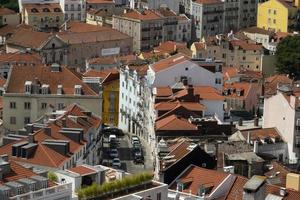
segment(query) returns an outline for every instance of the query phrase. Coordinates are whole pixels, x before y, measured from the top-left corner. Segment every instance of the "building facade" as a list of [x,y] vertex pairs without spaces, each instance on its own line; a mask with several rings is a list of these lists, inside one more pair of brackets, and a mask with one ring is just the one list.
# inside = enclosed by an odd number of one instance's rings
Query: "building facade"
[[[97,114],[101,114],[102,110],[102,96],[93,91],[68,69],[57,64],[53,64],[52,66],[45,66],[41,65],[33,66],[13,66],[8,79],[6,90],[3,100],[4,125],[6,129],[15,131],[34,121],[42,116],[47,112],[49,108],[60,110],[73,103],[77,103],[82,106],[90,110],[92,110]],[[22,78],[23,82],[16,82],[13,80],[21,80]]]
[[64,16],[61,8],[59,4],[55,3],[50,3],[52,4],[24,4],[24,9],[22,13],[22,21],[26,24],[32,26],[38,30],[43,31],[45,31],[58,30],[61,25],[63,24],[64,20]]
[[258,5],[257,27],[277,32],[290,32],[299,30],[298,11],[299,5],[300,7],[299,1],[296,0],[295,3],[286,1],[273,0],[269,0]]
[[6,25],[18,25],[20,22],[20,15],[14,11],[7,8],[0,8],[0,27]]
[[64,14],[64,20],[70,20],[85,21],[86,15],[86,1],[84,0],[75,0],[77,1],[71,0],[60,0],[60,5],[62,10]]

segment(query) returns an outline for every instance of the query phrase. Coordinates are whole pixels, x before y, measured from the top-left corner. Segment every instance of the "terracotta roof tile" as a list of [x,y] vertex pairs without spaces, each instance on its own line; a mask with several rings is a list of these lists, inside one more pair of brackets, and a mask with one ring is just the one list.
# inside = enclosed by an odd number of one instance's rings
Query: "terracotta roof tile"
[[73,172],[80,174],[82,176],[84,176],[96,173],[96,171],[83,165],[75,167],[67,170]]
[[95,32],[107,30],[110,30],[110,28],[106,27],[104,27],[96,25],[89,24],[77,21],[70,21],[66,23],[67,29],[66,31],[64,24],[61,28],[61,32],[66,33],[78,33],[91,32]]
[[194,111],[201,111],[205,110],[205,106],[197,102],[161,102],[156,104],[155,105],[155,109],[158,110],[162,110],[166,111],[167,110],[171,110],[177,107],[177,106],[181,106],[189,110]]
[[169,9],[170,8],[160,8],[155,11],[157,12],[163,16],[166,17],[176,17],[177,16],[175,12],[174,11]]
[[23,53],[18,52],[14,53],[10,53],[0,54],[0,63],[7,63],[5,62],[12,63],[25,63],[32,64],[30,63],[39,64],[43,63],[41,58],[38,54],[34,53]]
[[5,25],[1,27],[0,28],[0,36],[8,36],[12,34],[16,31],[17,27],[12,25]]
[[141,21],[148,20],[158,20],[163,19],[162,16],[161,16],[154,11],[152,10],[145,10],[142,12],[140,12],[136,10],[131,10],[121,15],[121,17],[125,17],[130,19],[143,20]]
[[[254,83],[242,82],[237,82],[233,83],[224,83],[223,90],[233,89],[236,91],[229,93],[231,94],[226,95],[227,98],[230,97],[232,98],[243,99],[247,98],[248,95],[251,88],[251,87],[255,87],[255,85]],[[237,94],[237,91],[241,91],[243,94],[242,93],[239,97]]]
[[169,87],[157,87],[156,90],[156,97],[167,97],[172,95],[173,93],[172,94],[172,89]]
[[263,174],[266,176],[270,178],[274,177],[279,178],[280,182],[281,183],[275,184],[282,187],[286,187],[286,178],[287,174],[291,172],[291,170],[290,170],[278,162],[276,161],[272,161],[271,166],[272,164],[272,169],[265,173]]
[[268,78],[266,78],[265,83],[265,95],[269,96],[270,95],[275,95],[277,92],[277,88],[278,84],[291,84],[292,82],[292,80],[288,77],[285,75],[275,75]]
[[156,131],[171,130],[197,130],[197,126],[193,124],[192,124],[187,120],[183,118],[181,118],[175,115],[171,115],[171,116],[166,117],[157,121],[156,121],[155,125],[156,129]]
[[6,41],[8,43],[6,44],[11,44],[28,48],[32,48],[34,49],[38,48],[51,37],[51,34],[49,33],[33,31],[33,30],[26,28],[18,28],[14,34]]
[[259,139],[272,138],[281,138],[281,136],[277,130],[276,128],[264,128],[262,129],[258,129],[242,130],[241,132],[245,139],[247,139],[248,135],[249,132],[250,134],[250,136],[251,140],[255,140],[259,138]]
[[27,4],[23,4],[24,9],[29,13],[32,14],[39,14],[43,13],[44,14],[50,12],[61,13],[62,15],[62,11],[60,5],[61,4],[55,3],[47,3],[41,4],[35,3],[37,4],[31,3],[25,3]]
[[151,66],[154,71],[157,72],[161,71],[178,64],[186,61],[190,59],[188,57],[180,53],[175,55],[159,61]]
[[1,8],[0,6],[0,16],[8,15],[12,15],[17,13],[15,11],[8,8]]
[[[179,182],[183,181],[183,182],[188,180],[190,184],[186,184],[186,188],[182,191],[186,193],[191,193],[198,196],[198,191],[200,186],[204,186],[206,189],[210,188],[210,193],[209,191],[207,195],[208,195],[214,191],[222,182],[227,176],[231,176],[228,174],[221,172],[198,167],[193,165],[192,165],[175,181]],[[176,190],[176,186],[177,187],[176,183],[174,183],[169,186],[170,189]]]
[[[212,87],[208,86],[193,86],[194,90],[194,95],[199,95],[200,97],[200,99],[209,100],[220,100],[224,101],[225,99],[220,93],[218,90]],[[187,89],[184,89],[174,94],[174,97],[178,98],[182,97],[186,95],[188,95],[188,93]]]
[[49,84],[50,94],[56,94],[58,85],[62,85],[64,94],[74,95],[74,85],[82,85],[82,95],[91,95],[96,96],[97,94],[84,83],[68,69],[65,67],[61,66],[61,72],[51,72],[51,66],[35,65],[37,66],[14,66],[12,67],[10,79],[8,80],[7,93],[24,93],[24,85],[26,81],[30,81],[34,82],[37,81],[41,84]]
[[250,27],[247,28],[242,30],[242,32],[251,33],[256,33],[261,34],[268,35],[270,36],[274,34],[274,32],[266,30],[265,29],[254,26]]
[[263,50],[262,45],[260,45],[252,43],[248,43],[247,41],[241,40],[231,40],[230,43],[232,46],[238,46],[240,48],[244,50],[259,50],[257,51]]

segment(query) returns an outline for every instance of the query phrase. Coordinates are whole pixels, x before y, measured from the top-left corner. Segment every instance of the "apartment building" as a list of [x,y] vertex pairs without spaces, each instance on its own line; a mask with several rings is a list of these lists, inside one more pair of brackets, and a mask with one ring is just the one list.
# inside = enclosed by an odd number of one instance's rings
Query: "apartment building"
[[277,32],[291,32],[299,30],[299,22],[297,22],[298,18],[298,10],[300,5],[298,1],[273,0],[269,0],[259,4],[258,7],[257,23],[257,27]]
[[53,63],[51,66],[40,65],[32,66],[26,66],[22,65],[18,66],[13,66],[7,81],[7,85],[5,94],[3,98],[4,127],[9,130],[16,131],[25,125],[34,121],[42,116],[47,112],[50,107],[58,110],[62,110],[67,106],[76,103],[90,110],[92,110],[97,114],[101,114],[102,110],[102,96],[96,93],[91,89],[78,77],[65,67]]
[[281,133],[283,140],[287,142],[288,150],[288,156],[282,159],[287,163],[294,164],[298,163],[300,152],[299,145],[300,147],[300,135],[299,131],[300,129],[299,124],[300,126],[299,99],[298,95],[300,90],[298,85],[288,84],[280,84],[280,82],[277,86],[277,93],[266,97],[264,100],[263,128],[268,128],[275,127]]
[[60,0],[60,4],[62,11],[64,14],[64,20],[70,20],[85,21],[86,15],[86,0]]
[[55,3],[59,3],[60,0],[18,0],[19,12],[21,13],[23,10],[24,9],[23,5],[26,4],[42,4]]
[[0,54],[0,76],[1,76],[6,79],[8,78],[8,76],[11,66],[16,65],[38,65],[42,63],[42,59],[41,58],[38,54],[31,53],[27,53],[15,52],[17,53],[12,53]]
[[108,69],[99,71],[95,70],[90,70],[84,73],[84,76],[83,81],[92,87],[94,90],[99,92],[100,86],[102,90],[103,105],[102,116],[103,123],[108,124],[115,127],[118,127],[119,113],[119,73],[117,69],[113,68],[114,69]]
[[13,161],[5,154],[1,156],[0,168],[2,173],[0,191],[0,200],[7,200],[11,199],[15,200],[24,199],[29,199],[36,200],[40,198],[52,200],[59,199],[72,199],[72,191],[71,184],[67,183],[55,183],[43,175],[38,174],[14,161]]
[[194,24],[195,30],[195,35],[194,37],[198,39],[202,39],[203,37],[216,35],[224,32],[224,25],[223,21],[224,15],[224,4],[222,1],[216,0],[212,1],[202,0],[198,0],[191,3],[191,14],[193,17]]
[[210,58],[219,60],[225,63],[226,66],[230,66],[239,67],[251,70],[258,71],[266,71],[270,68],[273,68],[274,64],[275,56],[266,54],[261,44],[256,44],[256,42],[248,39],[238,38],[231,34],[227,36],[219,35],[205,38],[200,42],[196,42],[192,44],[191,49],[193,53],[193,57],[198,58]]
[[6,8],[0,8],[0,27],[1,27],[5,25],[18,25],[20,22],[20,15],[14,11],[10,9]]
[[123,14],[119,16],[113,15],[113,28],[132,37],[133,37],[133,51],[139,52],[142,51],[147,51],[159,45],[159,43],[163,41],[163,33],[164,19],[159,14],[152,10],[145,10],[141,11],[135,10],[127,11]]
[[143,125],[145,118],[143,114],[143,106],[147,97],[144,87],[145,76],[149,67],[145,64],[135,66],[133,65],[128,65],[120,68],[120,81],[119,85],[120,89],[119,98],[119,114],[118,127],[124,131],[124,132],[133,133],[137,135],[142,136],[145,131]]
[[58,30],[61,25],[63,24],[64,20],[64,16],[61,8],[59,4],[55,3],[50,3],[48,4],[25,4],[23,5],[24,9],[22,13],[22,22],[35,28],[40,31],[45,31]]
[[10,159],[11,160],[30,167],[35,170],[44,173],[51,171],[62,170],[72,168],[78,165],[86,164],[95,165],[99,164],[100,160],[100,150],[102,142],[101,141],[100,132],[102,124],[100,117],[76,104],[72,104],[63,110],[57,111],[49,108],[50,112],[40,118],[39,120],[32,124],[28,124],[22,129],[18,130],[15,134],[11,133],[7,135],[3,138],[3,145],[0,149],[1,154],[7,154]]

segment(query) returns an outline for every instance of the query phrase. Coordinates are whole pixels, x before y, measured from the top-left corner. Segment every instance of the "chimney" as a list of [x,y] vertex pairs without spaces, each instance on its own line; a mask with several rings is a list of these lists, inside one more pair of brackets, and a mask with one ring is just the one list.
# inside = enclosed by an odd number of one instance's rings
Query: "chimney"
[[258,144],[259,146],[258,141],[255,140],[254,143],[253,151],[254,153],[258,153]]
[[49,127],[44,127],[43,129],[45,134],[49,136],[51,136],[51,128]]
[[25,127],[27,134],[33,133],[34,128],[33,125],[34,124],[27,124]]
[[192,85],[189,85],[187,90],[188,94],[189,97],[194,96],[194,89]]
[[34,136],[34,134],[30,133],[28,136],[28,142],[31,143],[35,143]]
[[293,189],[299,192],[300,192],[300,174],[290,173],[288,173],[286,177],[286,188]]
[[62,120],[62,127],[64,128],[68,127],[66,125],[66,119],[64,117]]
[[266,193],[266,185],[265,183],[266,177],[262,176],[254,175],[251,179],[247,181],[243,188],[244,192],[243,193],[243,200],[260,200],[265,199]]
[[251,139],[250,132],[248,130],[247,137],[247,143],[250,144]]

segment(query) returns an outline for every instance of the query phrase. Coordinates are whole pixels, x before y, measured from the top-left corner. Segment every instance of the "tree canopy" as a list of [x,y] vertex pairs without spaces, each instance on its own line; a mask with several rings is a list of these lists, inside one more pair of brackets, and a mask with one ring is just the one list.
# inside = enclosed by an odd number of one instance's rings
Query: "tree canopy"
[[299,81],[300,77],[300,36],[289,36],[280,41],[277,47],[276,54],[276,66],[277,72],[287,74]]
[[16,0],[0,0],[0,8],[1,6],[4,7],[9,8],[16,11],[17,12],[19,12],[18,3],[18,1]]

